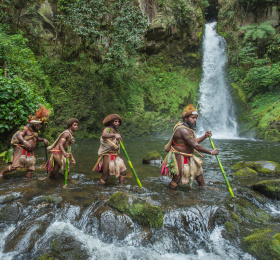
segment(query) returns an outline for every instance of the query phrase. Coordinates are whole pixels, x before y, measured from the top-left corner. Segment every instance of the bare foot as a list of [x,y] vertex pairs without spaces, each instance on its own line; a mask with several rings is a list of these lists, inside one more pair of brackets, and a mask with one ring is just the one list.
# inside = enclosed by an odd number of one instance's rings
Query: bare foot
[[102,186],[104,186],[105,185],[105,181],[102,179],[101,178],[98,184]]

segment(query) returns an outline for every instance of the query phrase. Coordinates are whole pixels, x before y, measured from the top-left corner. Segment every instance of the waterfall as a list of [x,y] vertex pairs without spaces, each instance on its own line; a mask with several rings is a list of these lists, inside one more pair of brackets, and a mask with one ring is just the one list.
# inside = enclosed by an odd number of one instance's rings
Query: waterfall
[[200,116],[197,125],[198,133],[203,133],[208,130],[211,130],[215,138],[226,139],[233,139],[238,137],[238,126],[236,120],[233,103],[225,77],[226,64],[227,60],[226,53],[226,43],[223,37],[219,36],[216,30],[217,22],[207,23],[205,28],[205,32],[203,40],[203,74],[199,92],[200,96],[198,100]]

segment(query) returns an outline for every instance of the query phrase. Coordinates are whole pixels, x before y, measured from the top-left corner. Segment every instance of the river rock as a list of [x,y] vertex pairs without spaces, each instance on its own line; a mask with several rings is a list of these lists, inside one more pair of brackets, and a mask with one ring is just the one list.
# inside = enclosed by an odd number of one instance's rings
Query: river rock
[[8,205],[2,208],[1,207],[0,214],[0,226],[3,224],[9,224],[7,225],[15,224],[17,223],[20,217],[20,214],[22,205],[19,203],[11,203],[13,204],[8,204]]
[[257,208],[255,205],[250,202],[246,200],[239,200],[239,202],[236,206],[236,210],[237,214],[241,217],[242,220],[249,224],[261,225],[268,224],[271,220],[271,216],[267,213],[261,209]]
[[15,194],[11,194],[6,196],[1,196],[0,199],[0,204],[7,204],[18,199],[22,198],[22,195],[18,193],[13,193]]
[[161,155],[156,151],[154,150],[152,151],[147,153],[143,159],[142,163],[145,164],[157,165],[161,165],[162,163],[162,159]]
[[154,228],[159,228],[163,226],[163,215],[161,209],[148,203],[144,200],[134,195],[129,194],[122,192],[117,192],[110,197],[108,202],[110,206],[116,209],[121,212],[126,214],[131,217],[132,220],[141,225],[148,226]]
[[70,235],[64,234],[59,236],[51,243],[51,246],[50,251],[37,258],[37,260],[49,260],[60,259],[75,260],[90,259],[90,257],[84,248],[84,247],[81,242],[80,242]]
[[270,198],[280,200],[280,179],[275,179],[277,180],[264,180],[252,185],[251,188],[261,193]]
[[270,161],[250,161],[246,162],[240,162],[232,166],[231,169],[235,170],[239,170],[233,175],[238,176],[244,176],[257,175],[255,174],[261,175],[272,176],[276,176],[280,175],[280,165],[277,163]]
[[45,195],[41,196],[38,200],[40,202],[45,202],[50,203],[54,205],[57,205],[61,203],[62,202],[62,198],[59,196],[55,194],[51,195]]
[[280,259],[280,240],[279,225],[275,225],[273,226],[269,226],[267,229],[263,230],[258,229],[254,229],[251,235],[244,237],[242,241],[242,245],[245,251],[246,251],[255,257],[259,260],[276,259]]

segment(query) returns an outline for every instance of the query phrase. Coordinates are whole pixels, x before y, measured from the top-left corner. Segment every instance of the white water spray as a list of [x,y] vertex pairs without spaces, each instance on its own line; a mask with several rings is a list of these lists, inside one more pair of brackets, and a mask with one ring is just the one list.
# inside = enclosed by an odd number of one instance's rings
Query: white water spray
[[211,130],[214,138],[225,139],[234,139],[238,137],[238,127],[235,116],[233,103],[229,91],[225,78],[225,71],[227,59],[226,54],[226,43],[223,37],[218,35],[216,30],[217,22],[207,23],[205,29],[205,33],[203,41],[203,76],[200,85],[199,109],[200,115],[197,127],[199,133],[203,133],[208,130]]

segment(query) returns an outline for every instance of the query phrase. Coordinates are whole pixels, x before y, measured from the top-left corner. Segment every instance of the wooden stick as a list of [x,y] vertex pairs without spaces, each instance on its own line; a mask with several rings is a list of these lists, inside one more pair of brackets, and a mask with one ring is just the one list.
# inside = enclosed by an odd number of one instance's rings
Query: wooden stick
[[202,157],[205,157],[203,155],[198,152],[198,151],[194,149],[195,152]]
[[98,165],[98,164],[104,155],[102,153],[101,157],[100,155],[95,165],[92,170],[92,171],[96,171],[95,170]]

